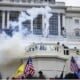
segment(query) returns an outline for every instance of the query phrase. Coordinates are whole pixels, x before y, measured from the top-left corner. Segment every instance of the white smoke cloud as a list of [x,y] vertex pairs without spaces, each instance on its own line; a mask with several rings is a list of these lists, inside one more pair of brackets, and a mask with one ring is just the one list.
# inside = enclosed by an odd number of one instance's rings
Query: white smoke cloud
[[[28,49],[33,43],[34,42],[40,42],[40,38],[33,35],[34,34],[30,34],[26,36],[23,35],[23,33],[27,30],[22,30],[22,26],[23,28],[22,23],[23,22],[27,20],[32,20],[36,18],[39,14],[46,15],[45,22],[47,25],[48,26],[44,29],[48,29],[46,28],[49,27],[49,22],[48,24],[49,19],[52,15],[48,13],[51,11],[51,8],[47,7],[44,8],[32,8],[27,10],[26,13],[27,11],[29,15],[28,16],[25,12],[21,12],[20,16],[19,14],[19,20],[18,18],[19,21],[18,22],[14,21],[15,22],[10,21],[10,26],[14,27],[15,29],[15,26],[19,26],[19,32],[14,32],[13,36],[11,38],[3,32],[4,33],[0,34],[1,38],[0,36],[0,64],[6,64],[10,63],[10,62],[15,60],[16,59],[21,59],[25,57],[26,56],[28,55],[26,54],[25,53],[25,47]],[[23,38],[26,37],[26,39]]]

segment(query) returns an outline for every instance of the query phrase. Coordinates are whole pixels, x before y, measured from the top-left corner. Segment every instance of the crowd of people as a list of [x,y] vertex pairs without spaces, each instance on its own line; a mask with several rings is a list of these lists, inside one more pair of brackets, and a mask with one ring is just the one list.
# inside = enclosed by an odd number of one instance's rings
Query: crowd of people
[[[30,74],[24,77],[25,76],[22,76],[19,78],[12,77],[12,78],[7,77],[6,80],[22,80],[24,79],[29,80],[31,79],[36,80],[34,79],[38,80],[39,79],[40,80],[44,79],[42,80],[46,80],[47,79],[45,75],[44,75],[42,71],[40,71],[38,72],[39,76],[33,76]],[[69,73],[64,76],[66,77],[63,77],[63,71],[60,76],[61,77],[56,77],[58,76],[51,78],[48,79],[51,80],[55,80],[62,79],[60,80],[64,79],[62,80],[67,79],[80,79],[75,73]],[[1,72],[0,75],[0,80],[4,79],[3,78]]]
[[[40,71],[38,72],[39,76],[35,77],[37,76],[33,76],[30,74],[24,77],[25,76],[22,76],[19,78],[12,77],[11,79],[8,77],[7,76],[6,80],[24,80],[22,79],[31,80],[46,80],[47,78],[46,77],[43,73],[44,72]],[[56,77],[58,76],[51,78],[48,79],[49,80],[57,80],[62,79],[60,80],[71,79],[79,79],[79,77],[74,73],[70,73],[66,74],[63,78],[63,73],[61,73],[60,77]],[[1,78],[2,78],[2,77],[1,76]]]
[[[49,80],[55,80],[62,79],[60,80],[64,79],[62,80],[67,79],[79,79],[77,75],[74,73],[69,73],[65,75],[65,77],[62,76],[58,77],[57,76],[52,78],[49,78]],[[30,75],[30,74],[27,76],[26,77],[22,76],[20,80],[27,79],[27,80],[30,79],[36,80],[34,79],[38,80],[37,79],[43,80],[41,79],[46,80],[47,79],[44,75],[42,71],[39,71],[39,76],[38,77]],[[13,77],[12,80],[16,80],[17,79]]]

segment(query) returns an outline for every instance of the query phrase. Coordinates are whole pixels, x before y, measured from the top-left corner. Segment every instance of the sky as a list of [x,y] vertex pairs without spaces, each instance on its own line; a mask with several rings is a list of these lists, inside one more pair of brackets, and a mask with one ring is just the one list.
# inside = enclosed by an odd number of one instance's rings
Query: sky
[[62,1],[60,2],[66,2],[66,5],[71,6],[79,6],[80,8],[80,0],[55,0],[58,2]]

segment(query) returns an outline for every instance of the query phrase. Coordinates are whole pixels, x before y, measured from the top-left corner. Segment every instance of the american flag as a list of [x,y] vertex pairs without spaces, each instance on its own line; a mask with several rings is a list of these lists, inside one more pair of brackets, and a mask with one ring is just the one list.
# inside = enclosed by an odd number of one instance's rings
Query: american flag
[[35,72],[32,62],[32,58],[30,57],[29,56],[27,63],[25,67],[24,73],[27,75],[31,74],[33,76]]
[[72,72],[77,72],[79,68],[78,67],[78,66],[74,57],[72,57],[71,60],[70,68]]

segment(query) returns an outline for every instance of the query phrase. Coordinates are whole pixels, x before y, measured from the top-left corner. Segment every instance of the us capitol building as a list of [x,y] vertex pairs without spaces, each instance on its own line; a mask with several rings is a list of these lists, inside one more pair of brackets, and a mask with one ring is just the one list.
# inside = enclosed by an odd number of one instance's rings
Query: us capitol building
[[[60,76],[61,73],[63,69],[64,65],[66,66],[64,71],[65,73],[70,72],[69,63],[71,62],[67,59],[70,59],[70,55],[71,56],[75,55],[73,56],[79,55],[80,45],[80,7],[69,6],[65,6],[65,3],[63,2],[57,2],[54,0],[0,0],[0,29],[9,29],[11,25],[10,26],[10,21],[18,21],[19,14],[21,11],[25,11],[27,9],[34,7],[38,8],[48,6],[50,7],[52,11],[49,12],[52,14],[52,15],[49,20],[49,26],[47,32],[48,30],[48,33],[44,41],[43,31],[44,31],[43,27],[47,25],[45,24],[44,20],[44,16],[43,15],[39,15],[33,20],[32,25],[34,26],[29,26],[31,25],[30,21],[27,21],[23,22],[23,26],[27,27],[29,31],[30,30],[31,30],[33,34],[37,36],[41,39],[40,43],[33,43],[33,47],[32,45],[29,50],[26,50],[27,55],[32,56],[33,58],[33,62],[36,72],[40,71],[41,69],[47,78],[51,77]],[[26,57],[19,62],[17,62],[12,65],[7,65],[6,68],[2,69],[1,68],[1,72],[3,73],[3,76],[11,76],[16,70],[21,63],[26,62]],[[36,13],[35,11],[34,13]]]

